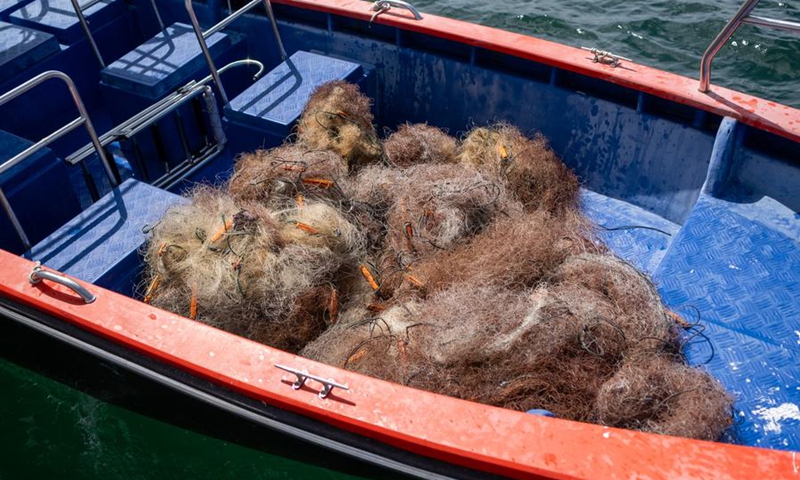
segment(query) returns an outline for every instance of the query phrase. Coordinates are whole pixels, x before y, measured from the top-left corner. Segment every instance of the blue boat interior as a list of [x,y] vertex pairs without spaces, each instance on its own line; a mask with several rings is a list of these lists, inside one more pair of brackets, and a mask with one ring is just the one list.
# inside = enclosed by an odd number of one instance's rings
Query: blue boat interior
[[[135,297],[145,233],[169,206],[185,201],[180,193],[197,182],[220,183],[230,175],[237,153],[280,145],[289,133],[312,89],[333,78],[357,82],[373,100],[378,131],[405,123],[427,122],[458,135],[473,126],[504,120],[531,134],[540,131],[583,182],[582,206],[612,251],[650,275],[670,308],[698,326],[688,332],[685,352],[690,362],[710,370],[736,398],[736,419],[722,441],[776,449],[800,450],[800,170],[800,144],[726,118],[597,79],[477,47],[383,25],[282,5],[273,5],[289,61],[282,60],[265,13],[253,10],[206,40],[217,67],[245,57],[263,62],[266,72],[253,82],[254,67],[238,67],[222,75],[229,104],[215,86],[217,122],[198,95],[128,138],[107,145],[114,177],[109,180],[97,155],[84,155],[83,161],[70,161],[89,140],[82,129],[69,133],[0,176],[0,185],[33,245],[26,250],[7,218],[0,212],[0,247],[104,287]],[[60,70],[72,78],[100,135],[210,73],[182,1],[157,0],[166,29],[162,31],[149,1],[100,0],[84,11],[107,67],[100,66],[68,0],[36,0],[0,3],[0,92],[5,92],[47,70]],[[74,103],[63,84],[50,82],[0,107],[0,164],[77,117]],[[200,23],[207,28],[228,14],[219,1],[195,4]],[[220,128],[227,139],[210,159]]]

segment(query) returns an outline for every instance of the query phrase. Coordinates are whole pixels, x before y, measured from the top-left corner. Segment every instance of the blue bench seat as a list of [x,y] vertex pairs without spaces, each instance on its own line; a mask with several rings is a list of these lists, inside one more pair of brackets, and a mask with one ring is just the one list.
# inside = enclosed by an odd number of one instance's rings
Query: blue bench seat
[[726,440],[751,446],[795,450],[800,449],[800,304],[800,215],[767,196],[755,202],[743,203],[723,200],[703,193],[653,276],[667,305],[691,320],[696,317],[695,308],[700,312],[706,335],[713,343],[713,348],[701,337],[695,338],[684,350],[691,364],[703,364],[735,397],[735,424],[726,434]]
[[147,239],[143,229],[158,222],[169,207],[187,201],[184,197],[176,195],[133,179],[128,179],[33,247],[24,256],[32,260],[40,261],[46,266],[103,287],[129,294],[140,265],[138,251]]
[[9,15],[14,11],[27,4],[33,0],[0,0],[0,19],[4,20],[8,20]]
[[[8,199],[30,242],[36,243],[81,211],[79,200],[70,181],[66,164],[48,149],[44,148],[0,176],[0,186]],[[33,142],[0,130],[0,165],[31,146]],[[15,253],[22,253],[24,249],[10,221],[2,210],[0,210],[0,248]],[[48,208],[52,201],[58,201],[58,208]]]
[[297,51],[287,60],[276,67],[232,100],[225,110],[226,118],[238,124],[250,127],[283,138],[289,134],[294,123],[299,117],[311,93],[319,86],[330,81],[341,80],[356,82],[364,76],[363,69],[360,64],[311,52]]
[[[9,17],[10,21],[15,24],[28,27],[53,34],[61,44],[69,45],[83,39],[85,35],[70,0],[34,0],[34,1],[12,12]],[[102,0],[82,12],[93,30],[123,15],[126,11],[124,0]],[[89,0],[80,0],[78,4],[86,4]]]
[[[205,67],[206,63],[193,28],[183,23],[175,23],[157,34],[101,71],[102,82],[107,86],[152,99],[157,99],[187,82],[196,71]],[[208,47],[213,57],[220,55],[231,46],[231,38],[227,33],[216,32],[207,39]]]
[[46,58],[59,52],[61,47],[53,35],[28,28],[0,21],[0,84],[5,83]]

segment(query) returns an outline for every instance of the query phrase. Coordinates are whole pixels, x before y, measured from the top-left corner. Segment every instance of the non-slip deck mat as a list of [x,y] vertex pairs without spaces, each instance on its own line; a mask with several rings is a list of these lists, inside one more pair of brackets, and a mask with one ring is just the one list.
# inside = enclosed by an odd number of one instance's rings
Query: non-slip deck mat
[[[76,42],[86,37],[70,0],[34,0],[34,1],[11,13],[9,18],[12,23],[54,34],[60,43],[68,45]],[[93,30],[124,14],[126,10],[124,0],[102,0],[83,11],[84,16]],[[89,0],[79,0],[80,5],[86,4]]]
[[697,312],[714,349],[701,337],[697,337],[684,349],[691,364],[703,364],[735,397],[735,423],[726,435],[725,440],[752,446],[796,450],[800,449],[800,238],[792,234],[800,223],[800,215],[767,198],[755,203],[744,204],[717,199],[703,194],[668,250],[654,277],[666,304],[690,321],[696,320]]
[[[175,23],[157,34],[135,49],[111,64],[100,73],[104,84],[129,92],[155,99],[187,82],[193,73],[206,65],[198,40],[192,27],[182,23]],[[225,33],[216,32],[206,40],[211,54],[215,57],[224,52],[231,44],[231,38]]]
[[170,206],[187,201],[184,198],[130,178],[32,248],[24,257],[40,261],[46,266],[86,281],[104,286],[117,284],[119,276],[130,274],[130,267],[138,264],[137,251],[146,239],[145,227],[155,225]]
[[616,255],[632,264],[646,273],[652,275],[665,254],[672,239],[679,229],[679,225],[673,223],[655,214],[626,202],[583,189],[581,193],[581,208],[597,227],[596,231],[598,236]]
[[356,81],[362,74],[362,67],[357,63],[305,51],[298,51],[231,101],[225,109],[225,116],[231,120],[284,137],[290,133],[290,129],[301,113],[309,97],[315,88],[325,83],[335,80]]

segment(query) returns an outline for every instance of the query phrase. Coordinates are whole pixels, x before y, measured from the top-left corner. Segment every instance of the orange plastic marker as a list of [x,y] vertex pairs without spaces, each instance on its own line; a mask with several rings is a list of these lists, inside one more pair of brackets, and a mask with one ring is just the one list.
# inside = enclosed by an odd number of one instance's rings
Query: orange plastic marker
[[197,286],[195,282],[192,285],[190,305],[190,313],[189,318],[193,320],[197,319]]
[[311,235],[314,235],[319,234],[319,230],[311,226],[304,223],[298,222],[296,222],[296,228],[297,228]]
[[216,243],[226,232],[232,228],[233,224],[233,217],[225,222],[222,228],[214,234],[211,239],[211,243]]
[[365,279],[367,280],[373,290],[377,291],[380,287],[372,275],[367,267],[363,265],[360,265],[360,270]]
[[160,278],[157,274],[152,280],[148,286],[145,293],[144,300],[143,298],[144,303],[148,304],[152,301],[155,296],[155,292],[158,287],[160,283]]

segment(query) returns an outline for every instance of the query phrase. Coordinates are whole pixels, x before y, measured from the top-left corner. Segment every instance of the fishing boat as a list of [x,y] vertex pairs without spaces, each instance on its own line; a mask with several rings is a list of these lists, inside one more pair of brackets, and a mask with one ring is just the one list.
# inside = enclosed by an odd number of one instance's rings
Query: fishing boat
[[[711,61],[741,23],[799,31],[799,24],[753,15],[758,1],[746,0],[704,55],[699,81],[652,68],[595,48],[578,49],[527,36],[426,14],[401,0],[253,0],[235,9],[218,1],[24,0],[3,8],[0,81],[0,205],[0,311],[1,321],[18,325],[261,426],[409,475],[426,478],[800,478],[800,251],[800,110],[710,84]],[[406,122],[425,122],[454,132],[495,121],[508,121],[526,132],[541,132],[582,181],[582,206],[611,250],[652,277],[666,305],[688,316],[698,311],[707,341],[690,342],[684,351],[689,362],[709,370],[735,397],[734,420],[721,442],[706,442],[606,427],[497,408],[404,387],[290,354],[148,305],[136,293],[146,232],[169,207],[187,201],[180,194],[188,185],[217,182],[229,174],[237,153],[281,144],[292,129],[312,89],[334,79],[357,83],[373,100],[377,125],[393,127]]]

